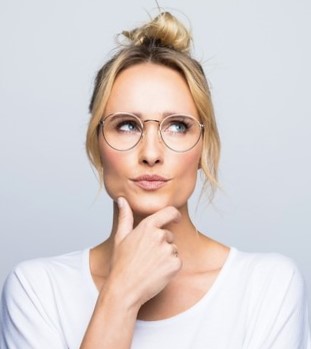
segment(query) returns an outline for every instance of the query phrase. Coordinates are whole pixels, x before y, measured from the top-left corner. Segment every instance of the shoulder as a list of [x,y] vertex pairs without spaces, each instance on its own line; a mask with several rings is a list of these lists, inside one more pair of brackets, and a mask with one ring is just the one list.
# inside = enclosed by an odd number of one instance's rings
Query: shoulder
[[273,303],[275,307],[277,303],[286,304],[291,307],[302,303],[306,303],[307,295],[305,281],[302,274],[295,261],[291,258],[278,253],[251,253],[235,250],[235,256],[234,261],[237,272],[241,277],[242,283],[244,283],[245,291],[248,296],[250,301],[253,300],[254,304],[264,303],[267,302],[267,306]]
[[4,284],[3,291],[4,296],[7,294],[13,295],[21,290],[28,293],[34,290],[43,292],[51,292],[51,289],[56,285],[66,280],[74,281],[75,278],[79,277],[85,268],[84,261],[89,250],[83,250],[57,256],[43,258],[39,258],[23,261],[16,265],[9,274]]
[[268,342],[272,347],[283,348],[297,348],[299,343],[299,348],[305,347],[304,343],[308,343],[309,334],[308,323],[307,293],[304,279],[296,263],[293,259],[278,253],[248,253],[235,250],[232,265],[235,266],[231,269],[239,283],[239,287],[243,301],[242,302],[245,316],[246,332],[245,342],[249,348],[258,347],[266,347]]
[[[56,348],[64,347],[63,335],[68,323],[74,327],[74,323],[79,326],[79,316],[83,316],[88,299],[85,295],[84,287],[86,283],[85,269],[87,265],[88,250],[84,250],[53,257],[32,259],[19,263],[8,276],[3,286],[0,311],[0,320],[4,325],[0,332],[4,339],[19,344],[18,347],[25,347],[27,337],[27,347],[39,347],[43,348],[50,347]],[[77,311],[77,303],[80,307]]]
[[240,269],[247,273],[252,275],[257,278],[263,278],[267,279],[272,278],[279,278],[290,279],[294,276],[301,278],[301,274],[299,269],[295,261],[291,258],[281,254],[277,253],[260,253],[242,252],[234,249],[235,258],[234,259],[235,267]]
[[63,272],[65,273],[69,271],[79,270],[83,265],[83,258],[87,250],[83,250],[81,251],[77,251],[61,255],[49,257],[40,258],[32,259],[21,262],[14,267],[12,272],[21,275],[26,275],[30,277],[37,274],[37,273],[41,274],[58,272]]

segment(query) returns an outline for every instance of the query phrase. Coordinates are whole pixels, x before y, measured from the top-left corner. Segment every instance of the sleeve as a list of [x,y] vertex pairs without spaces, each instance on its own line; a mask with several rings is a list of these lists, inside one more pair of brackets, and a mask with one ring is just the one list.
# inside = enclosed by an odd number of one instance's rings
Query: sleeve
[[293,261],[285,257],[279,256],[277,263],[268,264],[257,273],[259,281],[254,284],[253,293],[257,295],[253,298],[253,303],[249,310],[247,330],[243,348],[262,349],[311,349],[310,332],[308,317],[307,294],[304,280],[300,272]]
[[42,273],[37,273],[36,268],[23,270],[23,267],[17,267],[7,278],[2,291],[0,314],[1,325],[0,334],[0,349],[63,349],[67,348],[60,329],[56,323],[53,312],[49,310],[53,308],[49,303],[51,290],[46,290],[47,276]]

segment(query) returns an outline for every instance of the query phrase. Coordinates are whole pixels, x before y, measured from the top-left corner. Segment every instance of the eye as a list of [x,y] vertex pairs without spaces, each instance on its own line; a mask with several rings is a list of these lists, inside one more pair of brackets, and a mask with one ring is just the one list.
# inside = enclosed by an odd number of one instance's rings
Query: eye
[[134,116],[121,114],[119,115],[114,115],[109,121],[109,123],[107,119],[107,128],[112,131],[110,132],[125,133],[134,133],[141,132],[141,126],[139,122]]
[[134,132],[138,130],[139,130],[139,126],[138,126],[136,121],[130,120],[124,120],[117,125],[117,129],[120,131],[125,132]]
[[167,127],[168,131],[179,133],[184,133],[186,132],[188,128],[186,124],[183,122],[177,121],[173,121],[175,122],[171,122],[168,128]]
[[193,122],[190,118],[183,116],[176,116],[178,117],[173,116],[175,117],[170,117],[166,119],[162,128],[162,131],[166,133],[175,134],[186,134],[192,126]]

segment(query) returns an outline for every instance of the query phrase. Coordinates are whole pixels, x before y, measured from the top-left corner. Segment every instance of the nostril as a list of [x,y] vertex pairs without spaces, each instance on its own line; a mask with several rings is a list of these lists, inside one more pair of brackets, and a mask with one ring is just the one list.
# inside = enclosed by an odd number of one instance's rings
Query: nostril
[[156,165],[154,164],[160,163],[160,159],[150,160],[152,159],[144,159],[141,161],[145,164],[152,165]]

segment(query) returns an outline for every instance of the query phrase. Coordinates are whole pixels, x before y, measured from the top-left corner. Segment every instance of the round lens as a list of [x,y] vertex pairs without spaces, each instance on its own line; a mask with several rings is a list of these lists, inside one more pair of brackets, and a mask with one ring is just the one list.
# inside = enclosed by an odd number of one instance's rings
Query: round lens
[[178,152],[184,152],[194,147],[198,142],[200,138],[201,134],[201,129],[202,127],[198,120],[193,117],[185,115],[172,115],[167,117],[162,121],[160,130],[162,139],[167,146],[171,149]]
[[113,148],[120,151],[132,149],[139,141],[142,135],[142,130],[143,126],[139,118],[134,115],[126,113],[117,113],[110,115],[103,120],[103,135],[107,143]]

